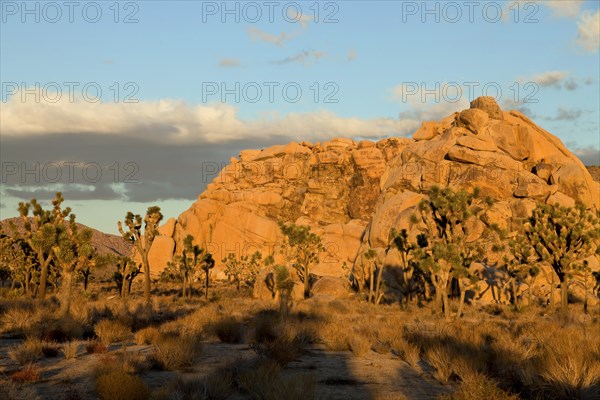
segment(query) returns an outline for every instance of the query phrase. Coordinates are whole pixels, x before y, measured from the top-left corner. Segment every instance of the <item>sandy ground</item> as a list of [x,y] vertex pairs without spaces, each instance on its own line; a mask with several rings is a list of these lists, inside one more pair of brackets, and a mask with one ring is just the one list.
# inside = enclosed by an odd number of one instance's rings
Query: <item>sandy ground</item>
[[[434,399],[442,393],[448,393],[452,388],[441,384],[432,378],[425,365],[419,371],[392,354],[379,354],[373,351],[361,357],[356,357],[350,352],[330,352],[319,346],[311,346],[300,359],[289,364],[285,368],[284,373],[308,372],[316,376],[318,398],[325,400],[400,399],[419,400]],[[92,374],[99,355],[86,353],[82,342],[76,359],[66,360],[60,352],[57,357],[43,358],[37,363],[42,369],[42,381],[26,384],[33,389],[44,399],[53,400],[64,398],[69,389],[75,390],[87,398],[95,399]],[[202,378],[217,368],[252,360],[257,357],[255,350],[247,344],[227,344],[215,342],[205,343],[203,351],[198,357],[194,366],[186,371],[163,371],[149,370],[138,375],[152,388],[157,388],[168,384],[177,375]],[[9,347],[18,344],[20,340],[4,339],[0,341],[0,370],[7,374],[19,368],[18,364],[8,358],[7,354]],[[129,344],[127,350],[150,354],[153,346],[141,346]],[[251,398],[245,395],[236,395],[229,398],[233,400]],[[111,352],[121,349],[123,345],[114,345],[109,348]]]

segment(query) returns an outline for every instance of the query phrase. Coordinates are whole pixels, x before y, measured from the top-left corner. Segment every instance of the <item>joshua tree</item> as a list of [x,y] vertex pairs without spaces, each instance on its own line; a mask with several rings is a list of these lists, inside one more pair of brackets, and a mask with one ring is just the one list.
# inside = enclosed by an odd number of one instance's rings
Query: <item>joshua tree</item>
[[174,257],[172,261],[167,264],[167,274],[175,277],[182,282],[182,298],[189,298],[193,290],[193,282],[196,278],[198,267],[202,259],[203,249],[198,246],[193,244],[193,235],[187,235],[184,240],[184,248],[181,256]]
[[274,281],[274,289],[279,301],[279,311],[281,315],[285,315],[289,310],[291,306],[292,298],[292,293],[294,285],[294,282],[291,277],[289,271],[287,267],[283,265],[277,265],[273,267]]
[[[52,248],[57,244],[60,234],[64,230],[63,223],[66,217],[72,212],[69,206],[62,211],[61,206],[64,200],[61,193],[57,192],[52,202],[52,210],[44,210],[34,197],[30,202],[23,203],[19,203],[19,213],[22,220],[24,229],[23,238],[35,254],[40,268],[40,279],[38,297],[43,300],[46,294],[46,289],[49,272],[49,268],[53,258]],[[30,218],[30,210],[33,212]]]
[[209,282],[211,269],[215,266],[215,261],[210,253],[206,252],[203,256],[200,263],[201,267],[201,268],[204,272],[205,276],[205,299],[208,300]]
[[[134,244],[136,250],[141,258],[144,275],[144,295],[147,306],[151,304],[151,291],[150,268],[148,256],[153,242],[158,233],[158,226],[163,217],[159,206],[148,207],[144,220],[142,221],[142,217],[138,214],[134,215],[131,211],[126,214],[124,222],[128,230],[124,231],[122,221],[117,221],[118,229],[124,239]],[[144,224],[144,230],[142,234],[142,223]]]
[[416,243],[410,243],[408,236],[407,229],[402,229],[399,233],[393,228],[390,234],[394,246],[398,251],[400,255],[401,268],[402,276],[399,280],[399,282],[403,298],[405,301],[405,307],[407,307],[412,298],[413,293],[415,293],[417,288],[417,281],[416,276],[419,271],[415,253],[419,247]]
[[115,281],[121,297],[125,297],[130,294],[133,281],[141,272],[141,265],[134,262],[130,257],[124,256],[114,256],[111,260],[115,265],[117,270],[115,272],[112,279]]
[[258,251],[250,256],[244,254],[237,259],[234,253],[230,253],[221,261],[226,265],[225,273],[236,285],[239,291],[241,282],[244,282],[250,286],[253,286],[259,271],[260,262],[262,258],[262,254]]
[[304,285],[304,295],[307,299],[310,294],[310,274],[311,266],[319,261],[319,252],[323,250],[323,246],[318,235],[310,231],[310,227],[306,226],[298,226],[294,224],[287,225],[280,221],[279,225],[282,232],[285,236],[285,242],[282,249],[288,261],[297,272]]
[[[458,318],[461,314],[466,291],[474,282],[475,278],[470,275],[469,268],[473,260],[483,257],[484,249],[480,241],[467,242],[469,222],[475,221],[483,208],[493,205],[491,198],[479,199],[479,191],[476,187],[472,194],[462,189],[456,192],[449,188],[442,189],[433,185],[428,194],[428,198],[421,201],[418,207],[419,217],[413,216],[412,223],[422,222],[423,234],[419,240],[420,267],[429,273],[433,284],[436,290],[436,303],[438,307],[442,306],[447,320],[451,317],[448,299],[447,288],[453,277],[458,282],[460,293],[459,307],[457,313]],[[485,228],[482,238],[489,238],[497,227]]]
[[515,307],[518,311],[517,282],[524,282],[528,288],[528,302],[530,307],[532,304],[532,293],[533,285],[540,272],[540,268],[537,264],[537,258],[534,252],[527,242],[517,238],[509,241],[509,247],[512,259],[505,258],[505,262],[507,267],[507,271],[510,278],[508,282],[511,286],[512,298]]
[[568,305],[568,284],[573,274],[581,265],[584,259],[594,254],[597,250],[600,233],[600,211],[588,211],[583,204],[578,204],[574,207],[563,207],[558,205],[538,204],[525,226],[523,239],[533,248],[539,260],[549,263],[559,280],[561,289],[561,312],[566,314]]
[[12,225],[14,235],[0,234],[0,263],[8,275],[11,281],[11,290],[14,289],[18,282],[28,296],[32,292],[32,286],[36,281],[39,274],[36,255],[26,241],[16,233],[16,228]]
[[71,213],[69,222],[61,233],[56,243],[52,248],[55,264],[60,268],[61,278],[61,314],[65,315],[69,314],[75,280],[75,274],[82,269],[87,268],[93,257],[95,250],[91,243],[92,233],[91,229],[87,229],[79,230],[75,220],[75,215]]

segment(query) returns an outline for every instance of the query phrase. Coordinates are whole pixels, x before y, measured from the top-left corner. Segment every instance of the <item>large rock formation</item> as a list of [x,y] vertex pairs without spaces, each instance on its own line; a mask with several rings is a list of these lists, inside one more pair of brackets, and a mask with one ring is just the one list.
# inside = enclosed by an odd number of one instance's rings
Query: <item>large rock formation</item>
[[[218,271],[222,258],[228,253],[246,254],[259,250],[264,254],[278,254],[277,244],[282,242],[278,221],[309,225],[321,236],[326,250],[321,256],[321,262],[313,271],[316,275],[338,277],[344,275],[343,262],[350,267],[359,266],[366,248],[384,248],[390,227],[406,227],[416,205],[432,185],[450,186],[454,188],[481,188],[484,194],[490,195],[498,201],[471,230],[476,235],[487,224],[497,223],[508,231],[515,230],[529,214],[538,201],[570,205],[578,201],[590,207],[600,207],[600,186],[594,181],[579,159],[569,152],[559,139],[537,126],[518,111],[503,112],[493,99],[484,97],[472,101],[470,109],[455,113],[439,122],[425,122],[412,139],[392,138],[376,142],[335,139],[321,143],[291,143],[260,150],[243,150],[208,186],[195,203],[164,231],[164,249],[151,258],[153,272],[161,271],[174,252],[180,251],[184,236],[191,234],[215,256]],[[387,263],[394,264],[393,251]]]

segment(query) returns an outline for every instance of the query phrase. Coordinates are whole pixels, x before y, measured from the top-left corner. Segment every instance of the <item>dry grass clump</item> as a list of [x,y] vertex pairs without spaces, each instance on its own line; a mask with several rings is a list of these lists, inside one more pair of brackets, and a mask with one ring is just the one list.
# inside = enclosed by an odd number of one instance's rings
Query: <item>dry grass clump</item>
[[497,383],[486,376],[482,374],[476,374],[461,383],[454,394],[442,396],[440,400],[479,400],[483,399],[504,400],[518,400],[521,398],[518,395],[512,394],[497,387]]
[[371,343],[369,339],[361,334],[356,332],[348,338],[348,346],[353,355],[358,356],[356,357],[361,357],[365,355],[370,352],[371,348]]
[[40,369],[37,365],[33,364],[29,364],[25,366],[20,370],[15,372],[11,375],[11,381],[21,383],[32,382],[36,382],[41,380],[41,373]]
[[438,344],[433,346],[425,352],[425,357],[431,366],[435,368],[435,376],[441,383],[448,383],[453,373],[452,363],[454,362],[452,352],[448,345]]
[[113,371],[119,370],[129,374],[136,374],[145,371],[149,368],[150,364],[146,357],[142,353],[123,349],[113,353],[99,356],[98,362],[94,368],[94,375],[97,377],[107,374]]
[[84,328],[81,323],[70,317],[64,317],[59,319],[47,321],[42,324],[42,331],[41,336],[44,341],[61,343],[82,338],[84,330]]
[[404,339],[400,335],[394,339],[390,345],[393,352],[396,354],[404,361],[414,368],[418,367],[420,359],[420,348],[410,343]]
[[0,381],[0,398],[4,400],[41,400],[41,398],[34,389],[25,385],[21,385],[16,383],[12,381],[6,380],[8,381]]
[[234,384],[232,368],[215,371],[215,372],[203,379],[191,379],[183,378],[178,376],[166,390],[164,398],[182,400],[224,400],[229,398],[234,392]]
[[212,329],[214,333],[222,342],[227,343],[238,343],[242,342],[243,338],[244,328],[242,323],[236,319],[229,317],[219,321],[214,324]]
[[42,352],[45,357],[54,357],[58,356],[59,352],[59,350],[56,344],[52,343],[43,343],[42,348]]
[[332,351],[346,351],[349,349],[348,344],[348,331],[347,327],[342,324],[338,322],[332,322],[326,324],[320,328],[318,334],[320,339],[326,346],[327,350]]
[[139,345],[147,345],[155,343],[158,339],[160,335],[160,332],[158,328],[151,326],[152,327],[147,327],[140,330],[136,332],[134,337],[135,339],[135,343]]
[[98,322],[94,327],[94,331],[99,340],[106,345],[126,340],[131,336],[131,329],[126,325],[119,321],[113,320],[105,319]]
[[23,365],[31,363],[39,359],[43,356],[43,344],[40,340],[32,338],[28,338],[23,342],[16,346],[11,347],[8,352],[9,357],[20,364]]
[[161,335],[155,343],[155,349],[152,357],[156,365],[160,368],[166,370],[174,370],[187,368],[193,365],[195,358],[202,352],[202,344],[199,337],[191,335],[180,336],[166,335]]
[[129,374],[122,370],[116,370],[96,377],[95,390],[98,396],[102,400],[146,400],[150,398],[150,391],[143,381],[137,377]]
[[291,400],[311,400],[316,399],[316,379],[312,374],[302,373],[291,375],[287,375],[283,374],[281,368],[276,362],[269,360],[264,360],[240,372],[237,377],[237,381],[240,388],[249,394],[253,400],[278,400],[282,399]]
[[108,352],[108,346],[105,344],[101,342],[96,340],[91,340],[93,341],[88,341],[85,346],[86,352],[89,354],[100,354]]
[[68,342],[63,344],[61,350],[66,360],[67,359],[72,359],[76,358],[77,355],[80,347],[80,344],[76,342]]
[[10,307],[0,315],[0,334],[5,333],[10,333],[20,335],[30,334],[34,329],[34,327],[38,326],[42,319],[42,310],[36,310],[35,308],[13,306]]

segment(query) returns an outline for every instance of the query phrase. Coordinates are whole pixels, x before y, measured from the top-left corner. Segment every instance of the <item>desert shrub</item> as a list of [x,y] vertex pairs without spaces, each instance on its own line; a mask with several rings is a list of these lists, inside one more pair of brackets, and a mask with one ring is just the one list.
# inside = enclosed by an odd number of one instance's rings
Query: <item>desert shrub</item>
[[200,340],[197,336],[184,336],[180,337],[169,335],[161,335],[155,344],[155,348],[152,357],[156,365],[161,368],[167,370],[175,370],[189,367],[194,364],[195,357],[201,353],[202,347]]
[[145,355],[140,352],[130,351],[123,349],[110,354],[104,354],[99,357],[97,363],[94,367],[94,375],[98,377],[117,370],[130,374],[134,374],[142,372],[148,369],[150,365]]
[[283,366],[299,358],[304,352],[305,342],[299,337],[290,338],[283,336],[273,341],[264,344],[264,346],[261,351],[265,356],[282,366]]
[[23,365],[31,363],[37,360],[43,356],[43,351],[42,353],[43,346],[42,342],[39,340],[31,338],[27,338],[24,342],[16,346],[11,347],[8,352],[9,357],[20,364]]
[[86,352],[89,354],[99,354],[106,353],[108,350],[108,346],[101,342],[96,340],[91,340],[93,341],[88,341],[85,346]]
[[41,378],[41,373],[40,369],[37,365],[33,364],[29,364],[25,366],[20,370],[15,372],[11,375],[11,380],[15,382],[23,383],[28,382],[38,382]]
[[150,396],[150,392],[148,388],[140,378],[129,374],[121,370],[118,370],[96,377],[95,390],[101,400],[147,400]]
[[261,343],[274,341],[279,335],[278,329],[279,329],[278,325],[277,316],[270,314],[262,314],[257,316],[254,320],[254,341],[257,343]]
[[216,371],[203,379],[186,379],[178,376],[172,383],[169,388],[169,394],[166,398],[182,400],[224,400],[230,397],[234,392],[232,368],[229,368]]
[[55,344],[51,343],[44,343],[42,347],[42,352],[45,357],[54,357],[58,356],[59,350],[57,346]]
[[442,396],[440,400],[479,400],[483,399],[506,400],[519,400],[519,396],[511,394],[497,387],[497,383],[486,376],[482,374],[475,374],[468,379],[463,381],[454,394]]
[[80,323],[69,317],[65,317],[57,320],[48,322],[43,328],[41,336],[43,341],[61,343],[82,338],[83,332],[83,327]]
[[127,339],[131,336],[131,329],[120,321],[117,321],[105,319],[98,322],[94,327],[94,332],[101,342],[107,345],[118,342],[123,341]]
[[0,398],[4,400],[21,400],[25,399],[30,400],[41,400],[41,398],[34,389],[25,385],[21,385],[16,383],[12,381],[0,381]]
[[286,376],[282,374],[281,367],[276,363],[270,360],[262,361],[243,370],[238,374],[237,379],[238,384],[242,390],[246,391],[253,399],[260,400],[277,400],[281,399],[292,400],[311,400],[316,398],[316,379],[312,374],[302,373]]
[[31,333],[34,327],[40,323],[41,319],[41,312],[32,308],[10,307],[0,315],[0,333],[26,334]]
[[371,349],[371,343],[369,339],[359,333],[355,332],[355,334],[349,337],[348,342],[348,346],[351,352],[357,357],[361,357],[367,354]]
[[156,342],[160,335],[158,328],[151,326],[152,327],[147,327],[140,330],[135,333],[135,340],[136,344],[141,345],[147,345],[152,344]]
[[215,334],[222,342],[227,343],[240,343],[243,338],[243,324],[240,322],[233,318],[226,318],[214,323],[213,330]]
[[62,352],[66,360],[67,359],[74,359],[77,355],[80,346],[79,343],[75,342],[67,342],[62,345]]
[[325,345],[329,351],[348,351],[348,335],[347,328],[342,324],[333,322],[325,325],[320,328],[318,332],[319,338]]
[[420,349],[416,346],[408,342],[401,337],[397,337],[391,344],[392,351],[400,357],[404,361],[413,367],[417,367],[420,360]]
[[452,365],[453,359],[451,351],[447,346],[440,344],[436,344],[426,351],[425,357],[431,366],[436,370],[434,375],[441,383],[448,383],[453,373]]

